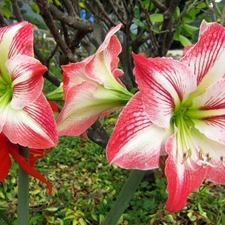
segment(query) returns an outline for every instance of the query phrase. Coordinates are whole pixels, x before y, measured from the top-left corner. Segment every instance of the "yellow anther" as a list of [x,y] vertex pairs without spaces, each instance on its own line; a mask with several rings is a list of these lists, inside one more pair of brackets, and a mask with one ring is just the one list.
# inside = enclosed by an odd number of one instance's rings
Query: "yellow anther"
[[200,149],[199,154],[199,158],[202,159],[203,159],[203,153],[202,149]]
[[190,147],[188,150],[188,157],[191,157],[192,155],[192,151]]

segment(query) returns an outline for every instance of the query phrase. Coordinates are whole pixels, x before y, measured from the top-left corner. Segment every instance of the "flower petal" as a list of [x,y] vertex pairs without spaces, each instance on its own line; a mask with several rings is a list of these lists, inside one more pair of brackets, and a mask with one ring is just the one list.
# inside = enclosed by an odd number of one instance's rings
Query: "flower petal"
[[221,144],[225,144],[225,88],[224,90],[225,84],[225,79],[222,79],[214,83],[209,87],[207,88],[205,93],[200,96],[196,97],[193,101],[193,114],[195,114],[191,117],[197,117],[196,119],[192,119],[196,128],[201,132],[211,139],[220,142]]
[[6,66],[11,77],[13,90],[13,97],[11,103],[11,107],[15,109],[21,109],[30,103],[34,102],[40,95],[42,92],[43,85],[44,81],[42,75],[43,77],[43,73],[48,69],[46,67],[42,65],[39,61],[31,57],[24,55],[16,55],[10,59],[6,62]]
[[116,164],[123,168],[127,168],[147,170],[149,169],[158,168],[159,164],[159,158],[162,151],[161,147],[164,139],[166,135],[166,130],[157,126],[153,125],[146,115],[143,109],[142,97],[139,91],[128,103],[123,110],[120,115],[117,123],[111,136],[106,149],[107,153],[107,157],[108,161],[112,164]]
[[81,62],[73,63],[66,65],[62,66],[63,74],[63,85],[64,99],[66,99],[67,94],[71,87],[72,88],[74,86],[79,85],[84,82],[87,81],[91,83],[95,83],[95,81],[93,81],[86,76],[85,69],[87,59],[86,59]]
[[181,102],[186,100],[189,94],[196,89],[196,82],[194,78],[194,75],[189,68],[185,65],[181,63],[170,58],[147,58],[142,54],[137,55],[133,54],[134,62],[135,66],[134,70],[134,74],[140,90],[142,92],[144,105],[145,110],[150,120],[155,124],[159,126],[168,128],[170,125],[170,120],[172,115]]
[[10,153],[15,160],[20,166],[20,167],[30,175],[38,179],[43,182],[48,186],[49,192],[50,194],[52,191],[52,187],[51,185],[44,176],[32,167],[27,161],[27,159],[26,159],[20,155],[17,151],[13,150],[10,150]]
[[[4,125],[2,132],[7,136],[12,143],[19,144],[23,146],[27,146],[31,148],[37,148],[39,149],[52,147],[56,145],[58,140],[56,128],[56,124],[54,118],[51,108],[48,103],[43,94],[41,94],[39,98],[33,103],[26,107],[22,110],[16,110],[12,109],[9,105],[1,110],[0,111],[0,115],[1,121]],[[5,119],[6,121],[2,120]]]
[[[215,167],[213,167],[209,168],[206,176],[206,179],[210,181],[218,184],[223,184],[224,186],[225,182],[225,175],[224,177],[225,171],[225,166],[223,161],[223,164],[221,161],[221,164]],[[212,159],[212,164],[216,164],[217,163],[213,162],[213,161]],[[223,159],[221,158],[224,161],[224,156]]]
[[32,24],[29,23],[24,21],[24,22],[19,23],[1,28],[0,29],[0,53],[1,51],[0,60],[0,69],[3,73],[5,70],[5,64],[8,59],[16,55],[20,54],[27,55],[32,57],[34,55],[33,52],[33,37]]
[[206,136],[195,129],[192,129],[192,136],[196,138],[196,142],[201,150],[201,155],[202,161],[198,162],[200,163],[206,167],[207,165],[208,167],[207,173],[206,175],[206,179],[219,184],[225,184],[225,175],[224,177],[225,169],[225,145],[219,143],[206,137]]
[[[43,149],[30,149],[30,152],[29,163],[33,168],[34,166],[36,161],[39,159],[43,158],[45,155],[45,150]],[[51,151],[50,149],[49,153]]]
[[119,86],[118,83],[123,84],[119,81],[118,77],[122,75],[123,71],[117,68],[117,67],[119,60],[118,56],[121,51],[122,48],[120,43],[118,39],[114,33],[120,29],[121,25],[122,24],[120,24],[110,30],[107,35],[104,41],[95,54],[91,57],[87,64],[85,68],[85,71],[87,75],[90,79],[95,81],[99,83],[99,84],[103,84],[105,88],[112,89],[116,86]]
[[0,181],[5,180],[3,179],[7,176],[9,171],[11,167],[11,161],[9,155],[9,149],[13,148],[12,147],[9,143],[7,138],[6,138],[4,134],[0,133]]
[[200,37],[198,41],[186,54],[180,61],[188,65],[192,70],[195,75],[196,73],[197,79],[198,87],[195,93],[198,95],[203,93],[207,87],[220,78],[224,77],[225,71],[225,65],[224,61],[225,55],[225,28],[217,23],[206,24],[204,21],[200,30]]
[[177,146],[176,133],[167,140],[166,145],[166,150],[168,154],[168,157],[166,161],[165,173],[168,181],[167,189],[168,191],[168,199],[166,205],[166,209],[170,212],[176,212],[182,209],[187,203],[187,199],[189,194],[200,186],[206,176],[207,168],[197,164],[197,163],[189,161],[189,157],[184,163],[183,160],[182,149],[177,149],[178,144]]
[[113,111],[125,104],[125,101],[115,94],[106,89],[101,86],[94,83],[87,82],[83,82],[83,83],[68,90],[65,101],[65,104],[57,120],[57,125],[59,135],[69,135],[78,136],[88,129],[97,119],[100,116],[105,112]]

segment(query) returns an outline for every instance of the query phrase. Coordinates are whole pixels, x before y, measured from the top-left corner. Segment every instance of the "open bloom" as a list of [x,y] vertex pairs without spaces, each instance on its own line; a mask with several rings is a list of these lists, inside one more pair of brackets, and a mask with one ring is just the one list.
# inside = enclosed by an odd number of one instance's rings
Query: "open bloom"
[[10,157],[10,154],[24,171],[25,171],[32,176],[40,180],[46,184],[47,184],[50,194],[52,190],[52,188],[51,184],[47,181],[45,177],[38,172],[38,171],[34,169],[34,165],[36,160],[43,157],[44,155],[44,150],[38,149],[30,149],[30,156],[29,160],[25,158],[19,154],[19,146],[16,144],[11,143],[6,136],[2,133],[0,133],[0,181],[1,181],[7,176],[12,164]]
[[56,145],[57,141],[57,136],[56,123],[50,106],[49,105],[42,92],[43,82],[43,74],[47,68],[34,58],[33,49],[33,37],[32,24],[25,22],[0,28],[0,109],[0,133],[4,133],[11,142],[32,148],[48,148]]
[[95,54],[87,58],[80,62],[62,66],[64,78],[63,87],[65,104],[57,120],[57,126],[59,135],[79,135],[86,131],[97,119],[118,108],[125,105],[132,96],[121,83],[119,79],[123,72],[117,66],[119,60],[118,55],[121,51],[121,46],[119,40],[114,33],[120,29],[121,25],[117,25],[108,32],[104,41]]
[[171,212],[176,212],[186,205],[188,195],[199,187],[205,178],[206,179],[221,184],[225,184],[225,67],[225,29],[216,23],[206,23],[204,20],[200,29],[200,36],[198,41],[185,55],[180,61],[176,61],[171,58],[147,58],[142,54],[137,55],[133,54],[135,67],[134,72],[138,86],[140,91],[131,99],[120,115],[113,133],[109,141],[107,149],[107,158],[110,163],[119,165],[124,168],[130,168],[144,170],[154,169],[158,167],[160,155],[168,155],[166,162],[165,173],[168,180],[168,198],[166,206],[167,210]]

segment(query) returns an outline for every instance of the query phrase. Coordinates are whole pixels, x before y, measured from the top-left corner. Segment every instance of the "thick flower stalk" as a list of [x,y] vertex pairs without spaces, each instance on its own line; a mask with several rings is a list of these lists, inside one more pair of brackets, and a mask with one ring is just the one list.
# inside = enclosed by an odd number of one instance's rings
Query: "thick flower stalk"
[[32,25],[26,22],[22,22],[17,24],[1,28],[0,29],[0,110],[0,133],[4,133],[10,141],[10,142],[31,148],[48,148],[56,145],[58,137],[57,135],[56,124],[51,108],[48,103],[42,92],[43,84],[43,73],[48,69],[34,58],[33,49],[33,36]]
[[79,135],[86,131],[99,117],[102,117],[111,112],[125,105],[132,96],[132,95],[122,84],[119,79],[123,72],[117,68],[118,62],[118,55],[121,51],[121,46],[119,41],[115,34],[120,29],[121,25],[117,25],[108,32],[104,41],[95,54],[87,58],[80,62],[62,66],[64,78],[63,87],[65,104],[57,120],[57,126],[59,135]]
[[109,141],[107,148],[107,158],[110,163],[119,165],[120,167],[144,170],[148,170],[159,167],[159,159],[160,155],[168,155],[166,162],[165,173],[168,180],[168,198],[166,206],[168,211],[173,212],[180,210],[186,205],[189,194],[200,186],[204,179],[220,184],[225,184],[225,67],[225,28],[216,23],[206,23],[204,20],[200,29],[200,34],[198,42],[187,51],[185,55],[180,61],[176,61],[171,58],[147,58],[142,54],[137,55],[133,54],[134,63],[135,65],[134,72],[138,86],[140,91],[131,99],[121,113],[113,133]]
[[34,169],[34,165],[37,159],[39,159],[43,157],[45,153],[43,149],[30,149],[30,158],[28,159],[20,155],[19,150],[19,146],[16,144],[11,143],[6,136],[2,133],[0,133],[0,181],[3,181],[8,174],[12,164],[10,156],[12,156],[17,163],[18,163],[20,167],[30,175],[40,180],[46,184],[47,184],[50,193],[52,192],[52,188],[51,184],[47,181],[45,177],[38,172],[38,171]]

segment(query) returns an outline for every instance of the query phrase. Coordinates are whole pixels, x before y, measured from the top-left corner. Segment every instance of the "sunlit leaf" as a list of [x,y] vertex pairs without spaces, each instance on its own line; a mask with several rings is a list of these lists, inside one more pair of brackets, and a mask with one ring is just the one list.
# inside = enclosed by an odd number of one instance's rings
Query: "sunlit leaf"
[[207,4],[204,2],[200,2],[197,6],[198,9],[201,9],[208,8]]
[[150,17],[151,22],[162,22],[164,19],[162,14],[156,13],[155,14],[151,14]]
[[195,32],[195,31],[199,30],[199,28],[194,26],[192,26],[188,24],[184,24],[183,27],[187,30],[191,32]]
[[46,210],[44,211],[54,212],[58,210],[58,207],[49,207],[44,209]]
[[179,35],[179,39],[181,43],[184,47],[188,46],[192,44],[189,39],[182,35]]

